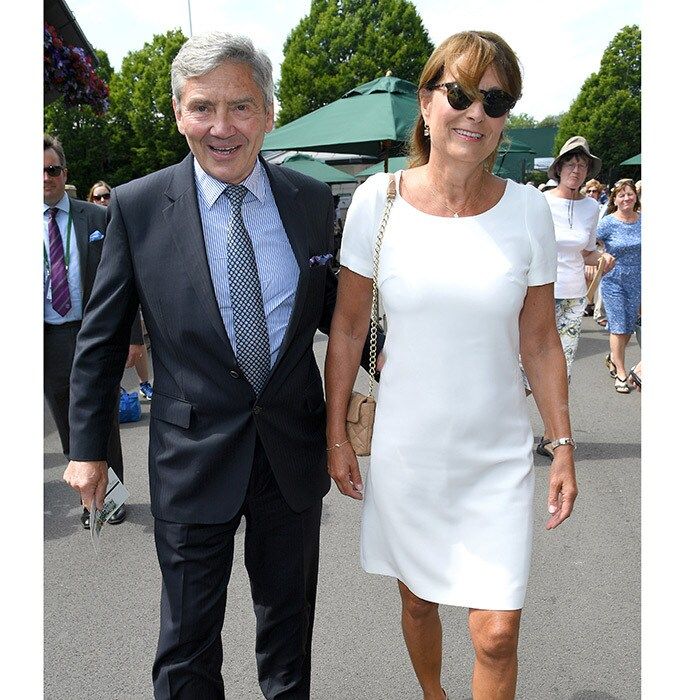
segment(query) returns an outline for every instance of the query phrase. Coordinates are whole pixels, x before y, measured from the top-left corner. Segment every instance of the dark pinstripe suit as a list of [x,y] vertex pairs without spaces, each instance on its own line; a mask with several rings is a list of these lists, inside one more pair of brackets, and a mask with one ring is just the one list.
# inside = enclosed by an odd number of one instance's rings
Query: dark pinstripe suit
[[[261,687],[267,698],[308,698],[309,655],[315,595],[321,499],[329,490],[325,446],[325,407],[319,370],[312,349],[316,329],[328,332],[336,295],[336,279],[329,265],[310,267],[309,258],[332,251],[334,205],[328,186],[287,169],[264,163],[279,213],[300,269],[295,304],[277,360],[266,384],[257,398],[238,366],[217,305],[206,256],[191,155],[181,163],[113,189],[104,255],[79,337],[71,387],[71,457],[75,460],[102,460],[106,450],[108,398],[118,382],[127,348],[129,329],[139,302],[150,337],[154,374],[149,453],[151,508],[156,521],[156,541],[168,600],[161,612],[161,636],[154,674],[156,697],[222,697],[220,632],[235,528],[242,514],[246,517],[246,558],[258,620],[258,662]],[[254,524],[270,526],[285,508],[294,535],[271,542],[286,525],[275,526],[274,532],[262,533]],[[174,565],[184,560],[202,565],[185,574]],[[291,614],[292,625],[272,621]],[[286,599],[293,589],[300,589],[294,602]],[[173,611],[173,596],[181,609]]]

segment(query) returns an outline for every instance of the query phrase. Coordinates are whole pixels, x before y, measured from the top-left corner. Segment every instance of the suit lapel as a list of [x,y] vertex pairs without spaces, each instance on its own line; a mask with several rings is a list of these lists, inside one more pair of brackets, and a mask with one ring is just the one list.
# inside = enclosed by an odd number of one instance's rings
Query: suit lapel
[[80,202],[70,199],[70,210],[73,232],[72,236],[79,256],[79,261],[83,299],[83,306],[85,306],[88,252],[88,226],[87,217],[84,210]]
[[232,362],[236,362],[232,347],[224,326],[213,285],[205,247],[197,194],[194,178],[193,157],[190,153],[176,168],[172,179],[165,191],[165,198],[163,214],[167,228],[175,242],[175,246],[182,258],[184,268],[208,319],[211,323],[220,339],[224,342],[232,358]]
[[307,227],[308,218],[299,197],[299,190],[284,174],[282,169],[267,163],[261,157],[261,162],[268,175],[273,195],[287,236],[299,267],[299,275],[293,310],[271,374],[279,364],[296,330],[305,301],[309,278],[309,245]]

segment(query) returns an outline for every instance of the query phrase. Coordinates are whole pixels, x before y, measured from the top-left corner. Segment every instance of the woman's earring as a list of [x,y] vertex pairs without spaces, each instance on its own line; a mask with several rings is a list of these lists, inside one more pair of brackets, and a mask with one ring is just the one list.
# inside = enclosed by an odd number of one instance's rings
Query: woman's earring
[[429,125],[425,124],[424,127],[423,135],[429,138],[430,136],[430,129]]

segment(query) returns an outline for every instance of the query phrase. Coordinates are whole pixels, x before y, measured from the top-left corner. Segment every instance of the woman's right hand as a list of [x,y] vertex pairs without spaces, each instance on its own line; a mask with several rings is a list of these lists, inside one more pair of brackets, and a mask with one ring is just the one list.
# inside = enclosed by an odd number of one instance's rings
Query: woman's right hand
[[363,500],[363,484],[357,458],[349,442],[346,442],[338,447],[334,446],[328,452],[327,466],[328,472],[335,482],[340,492],[345,495],[357,500]]

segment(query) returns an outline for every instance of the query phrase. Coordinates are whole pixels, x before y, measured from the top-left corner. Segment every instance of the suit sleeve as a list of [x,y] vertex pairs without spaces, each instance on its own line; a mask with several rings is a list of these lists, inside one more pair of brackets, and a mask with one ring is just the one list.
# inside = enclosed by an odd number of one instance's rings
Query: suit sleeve
[[71,376],[69,421],[70,429],[70,459],[86,461],[105,460],[107,453],[107,445],[114,408],[114,398],[123,373],[134,319],[139,302],[135,284],[133,268],[127,234],[121,213],[117,190],[112,191],[112,200],[108,215],[108,223],[103,250],[93,289],[88,302],[79,334]]

